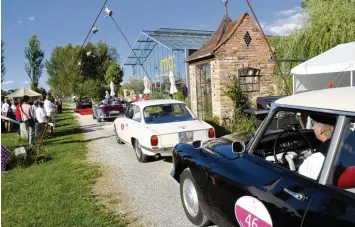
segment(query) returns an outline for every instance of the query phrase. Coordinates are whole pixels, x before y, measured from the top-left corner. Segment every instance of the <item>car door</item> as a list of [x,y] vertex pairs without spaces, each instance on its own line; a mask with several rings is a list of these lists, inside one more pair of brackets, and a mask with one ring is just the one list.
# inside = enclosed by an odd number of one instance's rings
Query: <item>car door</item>
[[[309,200],[318,184],[316,182],[259,158],[246,153],[241,156],[233,160],[227,159],[222,159],[213,166],[209,179],[209,203],[211,215],[211,219],[219,226],[238,226],[237,215],[242,226],[254,227],[258,226],[291,227],[297,227],[301,226],[303,216],[305,213]],[[257,211],[254,213],[246,207],[248,202],[255,202],[252,197],[256,198],[258,203],[257,210],[266,210],[261,213]],[[294,198],[298,195],[304,196],[304,198]],[[243,197],[245,201],[240,200],[240,204],[236,202]],[[299,193],[294,196],[290,195],[293,193]],[[238,212],[244,212],[239,215]]]
[[[340,138],[338,144],[335,144],[334,154],[332,153],[333,149],[330,149],[321,175],[319,187],[316,190],[312,198],[303,223],[303,226],[321,227],[334,226],[348,227],[355,226],[355,118],[348,118],[344,120],[343,126],[341,131],[335,131],[333,137],[337,137]],[[332,164],[327,166],[327,162]]]
[[140,131],[139,128],[141,125],[141,113],[140,109],[137,105],[131,104],[130,107],[129,111],[123,121],[123,137],[126,142],[131,145],[132,145],[131,138],[139,139],[140,135]]
[[253,154],[253,152],[262,142],[267,130],[267,125],[271,125],[273,118],[269,116],[269,118],[256,135],[256,138],[252,140],[249,151],[240,153],[238,157],[233,159],[229,159],[225,158],[218,161],[213,167],[210,172],[208,189],[211,218],[218,226],[223,226],[227,227],[232,226],[257,227],[263,226],[284,227],[298,227],[302,225],[303,218],[310,200],[317,186],[317,181],[305,177],[284,167],[275,164]]
[[117,124],[117,129],[119,132],[118,134],[119,136],[125,143],[130,144],[131,144],[129,132],[130,128],[128,126],[129,120],[133,117],[134,113],[134,109],[133,105],[129,105],[127,108],[125,113],[123,117],[120,119],[119,124],[118,126]]

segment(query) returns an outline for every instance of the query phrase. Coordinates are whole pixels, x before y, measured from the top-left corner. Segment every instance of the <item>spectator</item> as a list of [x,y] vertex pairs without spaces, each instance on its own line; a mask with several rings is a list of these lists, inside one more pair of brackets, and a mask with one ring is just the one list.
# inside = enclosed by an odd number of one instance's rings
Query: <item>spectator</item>
[[46,96],[46,100],[44,102],[44,109],[46,112],[48,117],[50,117],[51,116],[53,111],[55,107],[54,103],[52,101],[50,96]]
[[105,98],[107,103],[109,103],[110,96],[108,91],[106,91],[106,93]]
[[38,107],[39,101],[37,100],[35,100],[31,108],[33,108],[31,110],[33,114],[33,117],[36,123],[37,118],[36,115],[36,110]]
[[[27,122],[26,126],[28,134],[29,146],[32,147],[33,143],[34,135],[35,131],[34,130],[35,124],[34,126],[33,115],[31,105],[28,104],[30,99],[30,97],[28,96],[24,96],[22,100],[22,102],[20,106],[21,116],[21,120],[26,123]],[[32,122],[31,120],[32,117]]]
[[[21,112],[20,110],[20,106],[22,102],[22,100],[20,100],[20,102],[16,104],[16,108],[15,119],[20,122],[20,124],[22,123]],[[19,137],[21,133],[20,132],[20,127],[19,125],[18,131],[18,135]]]
[[62,102],[61,98],[58,97],[57,102],[58,100],[57,109],[57,113],[60,114],[62,113]]
[[[9,99],[6,99],[4,104],[3,104],[1,108],[2,114],[4,116],[9,118],[13,118],[11,106],[11,103]],[[11,130],[11,122],[9,121],[5,121],[5,128],[9,133]]]

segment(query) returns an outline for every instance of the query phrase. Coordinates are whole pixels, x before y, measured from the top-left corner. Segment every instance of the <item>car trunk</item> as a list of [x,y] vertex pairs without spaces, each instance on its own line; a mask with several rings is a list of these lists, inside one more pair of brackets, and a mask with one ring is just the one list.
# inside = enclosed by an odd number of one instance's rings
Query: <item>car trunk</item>
[[118,113],[123,113],[123,107],[120,105],[108,105],[110,106],[105,106],[101,108],[103,113],[110,116],[116,116],[120,114]]
[[[202,141],[208,140],[208,131],[210,127],[202,122],[198,120],[194,120],[192,121],[186,121],[169,123],[157,124],[148,125],[148,129],[149,129],[159,137],[159,142],[160,146],[167,147],[171,147],[175,146],[178,142],[185,142],[187,143],[192,142],[195,140],[204,140]],[[183,138],[182,141],[180,141],[180,138]]]

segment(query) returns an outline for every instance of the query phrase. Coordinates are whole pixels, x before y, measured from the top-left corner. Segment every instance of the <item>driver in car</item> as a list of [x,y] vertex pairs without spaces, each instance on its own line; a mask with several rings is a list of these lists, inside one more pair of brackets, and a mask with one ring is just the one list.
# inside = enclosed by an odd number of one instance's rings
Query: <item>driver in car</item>
[[319,175],[329,147],[334,128],[332,125],[316,122],[315,121],[314,127],[314,131],[317,138],[319,140],[322,142],[316,149],[316,152],[314,153],[305,160],[301,165],[298,171],[298,173],[307,177],[317,180],[317,179]]

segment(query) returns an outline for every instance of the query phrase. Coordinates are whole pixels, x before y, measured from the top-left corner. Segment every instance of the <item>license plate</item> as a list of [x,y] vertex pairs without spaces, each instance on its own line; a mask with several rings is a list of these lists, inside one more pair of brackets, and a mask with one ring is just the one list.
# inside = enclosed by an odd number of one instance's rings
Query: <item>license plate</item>
[[189,131],[185,132],[179,132],[179,142],[182,143],[188,143],[193,142],[193,133],[192,131]]
[[115,116],[119,114],[119,111],[110,111],[109,114],[111,116]]

